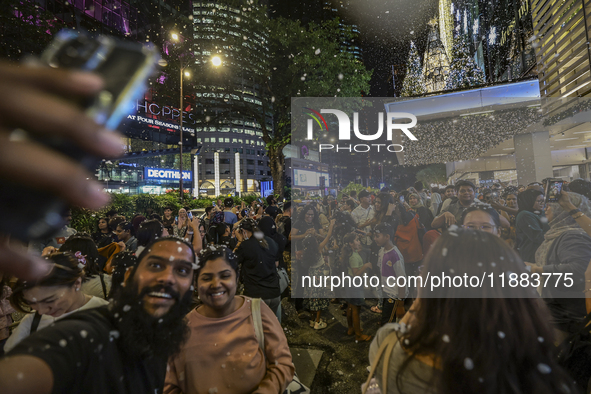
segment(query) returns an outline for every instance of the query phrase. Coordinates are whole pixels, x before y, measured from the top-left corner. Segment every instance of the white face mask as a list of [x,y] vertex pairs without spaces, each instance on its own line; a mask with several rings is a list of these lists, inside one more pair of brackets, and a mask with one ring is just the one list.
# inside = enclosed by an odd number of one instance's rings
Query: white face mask
[[262,240],[264,237],[264,233],[260,231],[256,231],[255,233],[254,231],[254,237],[258,240]]

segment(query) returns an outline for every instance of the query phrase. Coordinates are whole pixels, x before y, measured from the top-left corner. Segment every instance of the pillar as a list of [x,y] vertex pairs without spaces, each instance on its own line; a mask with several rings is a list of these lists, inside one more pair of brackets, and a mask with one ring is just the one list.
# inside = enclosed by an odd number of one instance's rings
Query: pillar
[[540,182],[542,179],[553,176],[551,152],[549,135],[548,131],[542,131],[531,133],[518,135],[514,136],[515,160],[518,184],[521,185],[526,185],[532,182]]
[[241,197],[241,191],[242,193],[241,187],[240,166],[240,153],[236,152],[235,155],[235,181],[236,193],[237,191],[239,197]]
[[220,183],[219,162],[219,153],[215,151],[214,156],[214,183],[215,197],[217,198],[220,194]]
[[199,198],[199,167],[198,160],[199,162],[199,157],[196,153],[196,155],[194,155],[193,170],[193,174],[194,180],[193,179],[194,184],[193,189],[193,197],[195,198]]

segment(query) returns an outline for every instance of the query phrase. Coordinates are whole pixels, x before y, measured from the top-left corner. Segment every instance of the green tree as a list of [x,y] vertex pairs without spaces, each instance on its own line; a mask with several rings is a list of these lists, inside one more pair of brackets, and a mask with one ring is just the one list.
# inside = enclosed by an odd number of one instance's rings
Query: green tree
[[410,96],[422,94],[426,92],[426,90],[423,73],[421,65],[421,58],[415,45],[411,40],[411,46],[406,74],[401,92],[401,96]]
[[481,85],[485,83],[485,76],[483,71],[478,67],[470,53],[470,49],[467,41],[462,37],[455,37],[452,53],[452,58],[450,64],[450,70],[446,84],[445,90],[451,90],[461,88],[466,88]]
[[416,177],[417,180],[423,182],[424,185],[429,185],[434,183],[441,184],[446,184],[447,182],[446,166],[443,164],[435,164],[427,167],[417,172]]

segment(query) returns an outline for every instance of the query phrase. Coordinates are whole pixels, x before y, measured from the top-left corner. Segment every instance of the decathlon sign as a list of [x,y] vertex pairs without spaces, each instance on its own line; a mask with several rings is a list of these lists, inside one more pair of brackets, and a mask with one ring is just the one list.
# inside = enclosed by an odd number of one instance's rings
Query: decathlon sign
[[[173,169],[152,168],[144,167],[144,179],[159,180],[180,180],[180,171]],[[183,180],[192,181],[192,175],[191,171],[183,171]]]

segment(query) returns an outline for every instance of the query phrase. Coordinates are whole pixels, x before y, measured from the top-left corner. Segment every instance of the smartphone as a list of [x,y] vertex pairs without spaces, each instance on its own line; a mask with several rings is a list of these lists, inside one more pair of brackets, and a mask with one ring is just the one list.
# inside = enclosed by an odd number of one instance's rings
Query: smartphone
[[560,198],[564,180],[549,180],[546,184],[545,197],[545,203],[551,203],[557,202]]
[[[39,60],[42,66],[54,68],[64,68],[92,72],[101,76],[105,84],[103,90],[90,100],[76,103],[85,110],[86,114],[100,124],[110,129],[116,129],[124,117],[128,115],[136,99],[141,99],[146,88],[148,79],[156,69],[160,56],[158,50],[151,44],[144,45],[104,36],[94,38],[87,34],[73,30],[66,29],[59,32],[51,44],[42,54]],[[40,192],[28,187],[5,182],[0,193],[0,232],[11,235],[22,241],[26,241],[49,238],[67,223],[64,218],[69,209],[68,204],[48,192]],[[36,138],[36,141],[80,163],[93,173],[100,163],[100,158],[91,156],[66,139],[52,137],[48,138]]]
[[400,202],[403,203],[405,202],[404,196],[400,196],[399,199]]
[[212,202],[212,206],[215,207],[216,205],[216,203],[214,202]]
[[188,218],[192,220],[193,218],[193,216],[191,212],[188,212]]
[[178,216],[175,217],[175,222],[178,222]]

